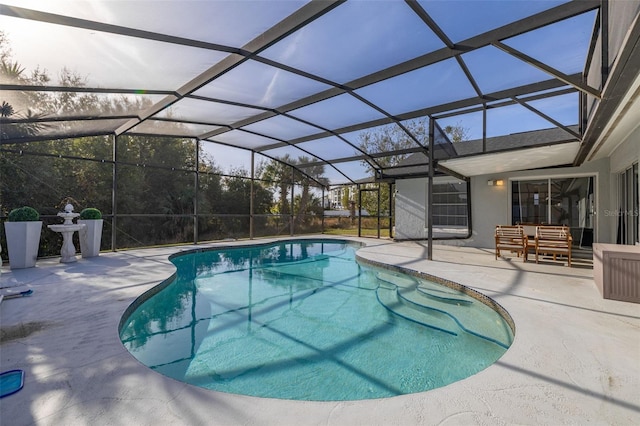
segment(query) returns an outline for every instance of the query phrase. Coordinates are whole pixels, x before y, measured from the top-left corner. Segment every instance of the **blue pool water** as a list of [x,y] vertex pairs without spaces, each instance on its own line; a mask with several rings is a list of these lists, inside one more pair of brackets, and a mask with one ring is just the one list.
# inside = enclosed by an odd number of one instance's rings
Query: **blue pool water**
[[513,339],[512,330],[498,313],[477,299],[447,287],[412,276],[360,264],[354,259],[358,244],[334,240],[298,240],[257,246],[195,252],[172,257],[178,273],[151,296],[143,295],[140,303],[124,317],[119,334],[123,344],[140,362],[169,377],[205,388],[231,393],[296,400],[356,400],[387,397],[438,388],[472,375],[492,364],[507,350]]

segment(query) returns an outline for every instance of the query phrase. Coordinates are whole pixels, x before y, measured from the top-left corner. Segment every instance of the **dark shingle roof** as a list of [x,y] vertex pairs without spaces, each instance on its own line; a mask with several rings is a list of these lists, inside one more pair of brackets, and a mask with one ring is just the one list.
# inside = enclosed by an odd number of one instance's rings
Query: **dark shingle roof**
[[[486,151],[483,152],[483,140],[479,139],[454,143],[446,142],[448,150],[439,149],[437,144],[435,155],[437,159],[453,158],[505,151],[560,143],[577,141],[577,138],[561,128],[552,128],[539,130],[486,138]],[[428,171],[428,158],[424,153],[420,152],[411,155],[402,161],[399,167],[385,171],[385,176],[392,177],[415,177],[425,175]],[[578,126],[570,126],[569,129],[578,132]],[[454,152],[455,156],[448,155],[452,147]]]

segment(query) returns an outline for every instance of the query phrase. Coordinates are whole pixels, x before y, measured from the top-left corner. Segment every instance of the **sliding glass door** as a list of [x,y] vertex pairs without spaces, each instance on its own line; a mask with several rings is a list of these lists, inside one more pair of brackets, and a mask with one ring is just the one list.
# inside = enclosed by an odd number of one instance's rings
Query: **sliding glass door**
[[549,183],[547,179],[542,180],[512,181],[512,224],[538,224],[549,223],[549,214],[548,209],[549,195]]
[[617,212],[617,244],[628,244],[632,245],[640,242],[640,212],[639,189],[638,162],[624,172],[619,174],[618,183],[618,190],[619,208]]
[[592,246],[595,225],[594,214],[595,200],[593,175],[585,177],[540,179],[512,181],[511,186],[512,212],[512,224],[540,224],[563,225],[570,226],[575,245]]

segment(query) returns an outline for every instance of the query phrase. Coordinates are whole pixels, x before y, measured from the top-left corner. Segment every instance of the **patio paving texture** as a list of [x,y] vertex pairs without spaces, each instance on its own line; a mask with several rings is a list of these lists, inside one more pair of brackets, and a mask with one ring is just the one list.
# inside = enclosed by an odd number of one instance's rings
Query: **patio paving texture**
[[[463,284],[490,296],[508,311],[516,324],[515,340],[509,350],[495,364],[468,378],[431,391],[377,400],[334,402],[303,402],[251,397],[210,391],[169,379],[140,364],[121,344],[118,334],[118,324],[126,308],[140,295],[175,272],[168,255],[194,246],[165,247],[101,253],[98,257],[63,265],[58,258],[38,260],[36,268],[11,270],[5,265],[0,276],[2,295],[33,289],[33,296],[4,300],[0,306],[0,370],[23,369],[26,375],[24,389],[0,400],[0,425],[7,425],[415,425],[555,425],[559,424],[640,425],[640,305],[603,299],[595,286],[592,268],[576,260],[573,269],[560,264],[527,262],[511,256],[495,260],[493,250],[439,245],[433,247],[433,261],[426,260],[426,243],[360,239],[367,245],[357,253],[365,258],[420,271]],[[227,244],[199,244],[198,248]]]

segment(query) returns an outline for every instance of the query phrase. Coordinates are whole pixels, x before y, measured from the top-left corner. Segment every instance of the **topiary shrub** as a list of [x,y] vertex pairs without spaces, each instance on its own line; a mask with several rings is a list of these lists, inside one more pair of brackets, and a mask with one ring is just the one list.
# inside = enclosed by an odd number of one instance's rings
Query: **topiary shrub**
[[101,211],[96,208],[84,208],[80,213],[80,214],[79,218],[83,220],[94,220],[101,219],[102,217]]
[[13,222],[35,221],[39,221],[40,217],[38,211],[33,208],[28,206],[18,208],[14,209],[9,213],[8,217],[8,221]]

